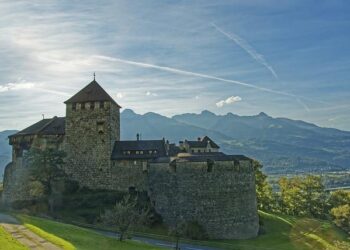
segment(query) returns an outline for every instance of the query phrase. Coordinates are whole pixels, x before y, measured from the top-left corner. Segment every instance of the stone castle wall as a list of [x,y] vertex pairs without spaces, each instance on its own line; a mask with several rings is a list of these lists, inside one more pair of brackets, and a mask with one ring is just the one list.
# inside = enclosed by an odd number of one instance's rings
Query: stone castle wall
[[189,221],[194,220],[201,224],[206,230],[211,238],[222,239],[245,239],[257,236],[259,226],[258,221],[255,187],[255,177],[253,167],[251,161],[241,161],[235,164],[233,161],[219,161],[214,163],[211,172],[208,172],[208,167],[206,162],[177,162],[175,166],[170,167],[168,163],[150,164],[149,179],[150,196],[157,212],[161,214],[165,223],[172,225],[182,220]]
[[30,187],[30,171],[28,167],[25,159],[25,155],[31,147],[39,147],[42,149],[49,147],[51,147],[62,150],[63,148],[63,136],[50,135],[40,136],[30,136],[18,137],[12,145],[13,149],[12,157],[13,161],[6,166],[4,176],[4,189],[2,197],[3,204],[10,204],[17,201],[28,201],[34,198],[29,194]]
[[65,150],[67,153],[67,162],[65,171],[75,180],[78,181],[81,186],[85,186],[94,189],[112,189],[111,166],[111,160],[110,160],[114,142],[120,139],[120,133],[119,108],[110,102],[104,102],[104,107],[100,107],[100,102],[95,102],[93,109],[90,109],[90,103],[86,104],[85,109],[81,109],[81,104],[76,104],[76,110],[73,110],[72,105],[67,103],[66,118]]

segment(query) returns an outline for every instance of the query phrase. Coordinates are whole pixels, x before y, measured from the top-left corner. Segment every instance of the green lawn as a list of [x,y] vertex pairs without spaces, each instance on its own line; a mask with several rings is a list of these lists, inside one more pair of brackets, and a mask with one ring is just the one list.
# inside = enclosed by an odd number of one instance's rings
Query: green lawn
[[[69,243],[73,245],[75,249],[88,250],[94,250],[98,249],[109,250],[141,250],[139,249],[149,250],[164,249],[128,240],[122,243],[116,239],[104,236],[94,232],[94,231],[71,225],[52,221],[35,217],[21,215],[17,216],[23,223],[27,225],[31,225],[44,231],[48,235],[52,235],[60,238]],[[55,243],[55,240],[51,238],[41,234],[41,236],[54,243]]]
[[0,249],[13,250],[28,250],[28,249],[11,236],[8,232],[7,233],[1,225],[0,228]]
[[[282,250],[310,250],[317,249],[338,250],[334,246],[334,241],[348,241],[348,235],[328,221],[308,218],[301,218],[289,216],[282,216],[259,212],[263,222],[264,234],[258,236],[257,238],[248,240],[217,240],[197,242],[193,241],[187,241],[194,244],[201,244],[229,250],[271,250],[275,249]],[[161,249],[141,244],[132,241],[120,242],[118,240],[102,236],[90,230],[79,227],[38,218],[26,216],[18,216],[24,223],[32,225],[46,232],[69,242],[78,249],[102,249],[106,250],[113,249],[123,250],[136,249]],[[154,231],[152,230],[147,233],[160,234],[164,234],[158,238],[164,238],[166,229],[160,228]]]
[[280,216],[269,214],[264,212],[260,212],[260,215],[263,220],[265,233],[254,239],[248,240],[235,240],[213,241],[211,245],[221,247],[225,249],[246,250],[253,250],[257,249],[266,250],[270,249],[287,250],[311,250],[316,249],[320,250],[324,249],[337,250],[334,246],[334,241],[347,241],[347,235],[330,222],[321,220],[306,218],[301,218],[286,216]]

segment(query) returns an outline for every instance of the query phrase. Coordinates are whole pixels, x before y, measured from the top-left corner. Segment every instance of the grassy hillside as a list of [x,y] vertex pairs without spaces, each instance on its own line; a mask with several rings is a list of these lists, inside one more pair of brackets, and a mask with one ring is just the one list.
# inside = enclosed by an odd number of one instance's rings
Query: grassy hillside
[[221,247],[225,249],[246,250],[270,249],[289,250],[311,250],[316,249],[320,250],[325,249],[335,250],[339,248],[334,247],[334,241],[347,241],[347,235],[328,221],[306,218],[299,218],[287,216],[279,216],[266,213],[260,211],[260,215],[263,221],[263,229],[264,233],[255,239],[247,240],[238,240],[212,241],[210,245]]
[[28,248],[19,243],[19,242],[12,237],[9,233],[5,231],[3,227],[0,226],[0,249],[13,250],[28,250]]
[[[337,241],[346,241],[350,244],[346,234],[341,230],[328,221],[308,218],[302,218],[269,214],[264,212],[259,212],[263,222],[263,233],[256,238],[248,240],[218,240],[195,242],[197,241],[183,240],[195,244],[200,244],[230,250],[266,250],[270,249],[287,250],[309,250],[318,249],[337,250],[333,243]],[[105,237],[95,233],[93,231],[70,225],[27,216],[21,216],[22,221],[32,225],[69,242],[74,245],[77,249],[96,249],[97,245],[103,249],[119,249],[123,250],[136,249],[158,249],[154,247],[140,245],[131,241],[121,243],[115,239]],[[163,234],[158,238],[167,239],[167,230],[154,230],[147,232],[152,234],[157,238],[156,234]]]
[[[20,215],[19,218],[26,226],[31,225],[29,227],[32,231],[34,226],[38,230],[44,231],[44,233],[40,235],[50,241],[57,244],[57,236],[75,247],[72,249],[90,250],[102,249],[105,250],[116,250],[114,249],[123,250],[140,250],[138,249],[150,250],[163,249],[161,248],[155,247],[128,240],[129,241],[121,242],[114,238],[106,237],[94,232],[94,231],[71,225],[61,223],[39,218]],[[57,245],[63,245],[62,241]],[[70,249],[72,248],[64,248],[66,249]],[[52,236],[54,236],[55,240]]]

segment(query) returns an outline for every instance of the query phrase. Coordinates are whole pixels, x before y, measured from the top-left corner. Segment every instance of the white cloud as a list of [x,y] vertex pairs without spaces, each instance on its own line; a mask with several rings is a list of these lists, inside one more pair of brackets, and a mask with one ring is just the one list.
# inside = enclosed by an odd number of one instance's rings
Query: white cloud
[[156,93],[152,93],[154,92],[147,91],[146,94],[146,96],[158,96],[158,94]]
[[125,95],[123,93],[119,92],[116,94],[116,98],[119,99],[125,98],[124,97]]
[[220,108],[224,106],[225,105],[232,104],[240,101],[243,99],[239,96],[233,96],[229,97],[225,100],[221,100],[215,104],[217,105],[216,106]]
[[31,89],[35,87],[36,84],[31,82],[21,82],[17,83],[9,83],[2,85],[0,85],[0,92],[5,92],[15,90],[27,89]]

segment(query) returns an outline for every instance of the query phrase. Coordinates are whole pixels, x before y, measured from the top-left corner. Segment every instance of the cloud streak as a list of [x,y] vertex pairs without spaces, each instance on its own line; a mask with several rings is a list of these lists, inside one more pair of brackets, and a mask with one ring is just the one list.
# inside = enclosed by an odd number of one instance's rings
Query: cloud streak
[[35,83],[27,82],[22,82],[18,83],[9,83],[2,85],[0,85],[0,92],[6,92],[16,90],[30,89],[34,88],[36,84]]
[[247,53],[258,63],[262,65],[271,72],[272,75],[277,79],[278,79],[278,75],[277,74],[273,68],[266,60],[263,55],[258,53],[251,45],[242,38],[237,35],[233,33],[228,33],[223,30],[214,23],[210,24],[219,32],[234,42]]
[[299,96],[286,92],[275,90],[268,88],[261,87],[253,84],[243,82],[224,78],[214,76],[195,72],[183,70],[175,68],[157,65],[153,64],[127,60],[119,58],[100,55],[95,55],[94,58],[112,62],[116,62],[135,66],[145,68],[150,68],[173,73],[175,74],[191,76],[208,79],[229,83],[246,87],[262,91],[279,95],[290,97],[302,99],[306,99],[312,101],[314,101],[305,97]]
[[225,105],[232,104],[240,101],[243,99],[239,96],[231,96],[224,100],[220,100],[220,101],[216,103],[216,106],[219,108],[223,107]]

